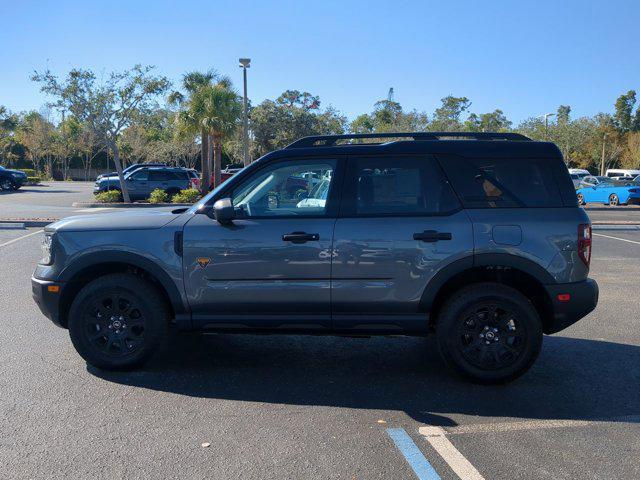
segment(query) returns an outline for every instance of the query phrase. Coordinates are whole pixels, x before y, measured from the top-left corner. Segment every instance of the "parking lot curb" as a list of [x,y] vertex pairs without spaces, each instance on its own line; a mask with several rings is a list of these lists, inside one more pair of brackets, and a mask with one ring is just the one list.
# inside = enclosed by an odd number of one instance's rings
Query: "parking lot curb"
[[20,228],[40,227],[44,227],[59,220],[58,218],[30,219],[4,219],[0,218],[0,224],[6,224],[10,225],[6,228],[19,228],[19,226],[23,226]]
[[188,203],[154,203],[156,204],[148,203],[106,203],[84,202],[75,202],[71,205],[76,208],[148,208],[171,207],[189,207],[194,204]]

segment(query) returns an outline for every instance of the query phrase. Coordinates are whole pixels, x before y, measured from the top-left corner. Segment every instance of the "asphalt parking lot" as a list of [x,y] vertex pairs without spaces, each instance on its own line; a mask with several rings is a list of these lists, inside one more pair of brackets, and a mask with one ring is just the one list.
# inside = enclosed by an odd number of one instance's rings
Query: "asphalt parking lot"
[[528,374],[511,384],[498,387],[473,386],[449,374],[439,359],[432,339],[393,337],[363,339],[295,336],[179,336],[163,355],[138,372],[109,374],[86,366],[73,349],[67,334],[43,317],[31,299],[29,278],[39,257],[40,229],[0,228],[0,293],[3,323],[0,339],[0,478],[333,478],[554,479],[640,479],[640,335],[637,292],[640,275],[640,230],[602,229],[595,231],[591,275],[600,284],[599,308],[577,324],[556,335],[546,337],[540,358]]

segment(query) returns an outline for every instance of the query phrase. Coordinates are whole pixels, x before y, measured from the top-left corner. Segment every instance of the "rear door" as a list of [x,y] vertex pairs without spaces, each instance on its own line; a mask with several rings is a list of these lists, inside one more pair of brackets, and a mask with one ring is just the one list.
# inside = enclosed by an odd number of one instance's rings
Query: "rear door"
[[149,171],[149,181],[147,187],[147,195],[149,195],[153,190],[158,189],[167,190],[169,186],[169,172],[165,169],[153,169]]
[[391,155],[370,157],[349,157],[340,215],[335,227],[332,272],[332,314],[334,330],[342,331],[367,330],[395,332],[425,331],[428,317],[421,307],[421,298],[429,281],[441,268],[461,258],[466,258],[472,263],[473,241],[472,226],[436,161],[431,155]]

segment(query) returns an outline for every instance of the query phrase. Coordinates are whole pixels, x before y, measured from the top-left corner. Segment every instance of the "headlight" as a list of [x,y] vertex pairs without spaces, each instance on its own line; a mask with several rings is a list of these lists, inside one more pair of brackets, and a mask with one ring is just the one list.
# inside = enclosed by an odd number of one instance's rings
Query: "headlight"
[[42,251],[42,257],[39,263],[43,265],[50,265],[52,262],[52,252],[53,234],[45,234],[41,245]]

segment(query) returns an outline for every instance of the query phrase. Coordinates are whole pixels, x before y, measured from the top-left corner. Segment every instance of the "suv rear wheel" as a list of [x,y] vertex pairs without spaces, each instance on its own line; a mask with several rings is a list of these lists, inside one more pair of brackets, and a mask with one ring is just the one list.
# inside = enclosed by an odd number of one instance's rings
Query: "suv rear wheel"
[[98,368],[109,370],[122,370],[137,367],[146,361],[166,338],[169,318],[165,302],[155,287],[148,282],[131,274],[110,274],[92,281],[79,292],[73,302],[69,314],[69,330],[72,343],[80,355],[90,364]]
[[540,319],[535,308],[528,299],[515,289],[496,283],[482,283],[465,287],[454,294],[445,304],[439,314],[436,329],[437,342],[440,353],[447,364],[459,373],[475,382],[488,384],[509,382],[527,371],[537,358],[542,344],[542,328]]

